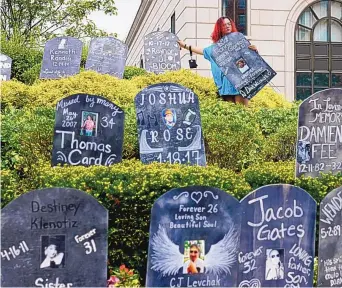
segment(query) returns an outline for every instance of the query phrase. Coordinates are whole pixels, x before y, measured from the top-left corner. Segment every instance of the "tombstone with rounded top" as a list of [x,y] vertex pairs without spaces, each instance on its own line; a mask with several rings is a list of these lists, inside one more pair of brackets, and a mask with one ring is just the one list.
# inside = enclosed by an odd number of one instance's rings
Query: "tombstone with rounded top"
[[241,200],[242,215],[241,220],[240,250],[238,259],[240,267],[239,272],[238,287],[312,287],[313,283],[314,265],[316,202],[305,190],[295,186],[284,184],[277,184],[264,186],[252,192]]
[[99,165],[109,166],[115,163],[121,162],[123,145],[124,129],[124,112],[121,108],[105,98],[100,96],[85,94],[75,94],[64,98],[57,103],[56,108],[54,138],[52,156],[52,166],[61,165],[80,165],[84,166]]
[[190,89],[174,83],[159,83],[148,87],[139,92],[135,98],[136,116],[137,115],[140,158],[142,162],[147,164],[153,162],[177,164],[183,164],[198,165],[202,166],[206,165],[205,151],[201,123],[199,104],[197,95]]
[[108,211],[87,193],[72,188],[47,188],[26,193],[11,202],[1,210],[1,287],[105,287],[107,275],[107,252]]
[[240,205],[238,200],[224,191],[211,187],[192,186],[188,187],[172,189],[160,197],[153,205],[151,218],[147,274],[146,287],[153,287],[232,287],[236,286],[238,265],[237,258],[239,246],[240,222]]
[[79,73],[80,69],[81,58],[82,50],[83,43],[79,39],[72,37],[63,36],[54,38],[46,42],[44,50],[43,61],[40,73],[40,79],[57,79],[74,75]]
[[128,49],[126,44],[119,40],[113,37],[100,37],[98,38],[93,38],[90,43],[88,55],[85,67],[86,70],[93,70],[101,74],[108,74],[122,79],[124,72]]
[[11,57],[8,56],[0,53],[0,80],[2,81],[6,81],[10,80],[11,76],[12,61]]
[[146,71],[152,72],[158,74],[162,73],[166,71],[172,71],[181,69],[180,54],[180,48],[177,42],[178,38],[175,34],[165,31],[155,31],[148,34],[144,36],[144,45],[145,67]]
[[342,171],[342,89],[338,88],[323,90],[314,94],[302,102],[299,107],[296,158],[296,177],[304,176],[317,177],[321,173],[326,173],[330,172],[336,174]]
[[320,204],[319,235],[319,240],[318,263],[319,267],[318,272],[318,280],[317,282],[319,287],[342,287],[342,186],[332,191],[324,198]]

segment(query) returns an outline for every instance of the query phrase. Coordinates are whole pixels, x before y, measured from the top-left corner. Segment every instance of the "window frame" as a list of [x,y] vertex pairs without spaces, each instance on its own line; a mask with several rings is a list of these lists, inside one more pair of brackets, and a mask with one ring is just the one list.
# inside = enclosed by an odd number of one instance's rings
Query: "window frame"
[[[340,86],[332,86],[333,79],[333,75],[342,75],[342,69],[338,70],[332,70],[332,62],[336,59],[342,60],[342,55],[333,55],[332,52],[334,46],[342,45],[342,42],[332,41],[332,22],[335,21],[342,27],[342,20],[332,16],[332,3],[335,2],[342,4],[342,0],[319,0],[312,3],[305,8],[297,19],[294,36],[294,78],[295,84],[294,86],[295,100],[304,100],[297,98],[297,89],[311,89],[311,95],[315,93],[319,89],[328,89]],[[319,23],[321,23],[326,20],[328,21],[327,34],[327,41],[314,41],[314,35],[315,29]],[[308,10],[310,10],[316,22],[312,26],[311,28],[301,24],[299,22],[304,12]],[[327,10],[327,16],[319,18],[312,7],[316,4],[321,2],[327,2],[328,5]],[[297,77],[299,73],[311,73],[311,86],[299,86],[298,84]],[[297,35],[299,26],[310,30],[310,41],[297,40]],[[328,75],[328,86],[320,85],[315,85],[315,75],[323,73]],[[318,59],[328,59],[328,70],[321,70],[315,69],[315,62]],[[310,46],[310,55],[307,57],[298,54],[298,44],[306,45]],[[315,47],[320,46],[318,45],[327,46],[327,55],[315,55]],[[299,70],[298,65],[298,60],[306,60],[309,59],[309,70]]]
[[[238,17],[239,19],[239,16],[244,15],[245,19],[245,23],[244,28],[245,29],[244,33],[242,32],[244,35],[248,35],[248,11],[248,7],[249,1],[247,0],[243,0],[245,1],[245,5],[244,8],[239,8],[239,1],[241,0],[221,0],[221,14],[223,17],[227,17],[232,18],[235,23],[236,23],[237,29],[239,25]],[[226,14],[226,10],[229,5],[225,5],[228,4],[229,1],[233,2],[233,17],[230,17],[232,16]],[[244,10],[244,14],[240,14],[238,13],[239,9],[242,10]]]

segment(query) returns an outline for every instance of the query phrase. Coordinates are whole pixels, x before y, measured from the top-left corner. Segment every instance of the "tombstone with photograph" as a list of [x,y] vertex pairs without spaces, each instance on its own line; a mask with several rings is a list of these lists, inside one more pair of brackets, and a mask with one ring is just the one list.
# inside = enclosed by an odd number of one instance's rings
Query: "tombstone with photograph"
[[135,104],[138,126],[138,130],[140,157],[141,161],[146,164],[153,162],[177,164],[183,164],[198,165],[202,166],[206,165],[206,161],[204,143],[203,139],[200,112],[198,98],[191,90],[175,83],[160,83],[148,87],[142,90],[135,98]]
[[7,81],[11,79],[11,72],[12,64],[12,60],[9,56],[0,53],[0,80],[3,81]]
[[108,74],[122,79],[124,72],[128,49],[127,45],[121,41],[113,37],[101,37],[99,38],[95,38],[91,40],[87,60],[85,66],[85,70],[93,70],[101,74]]
[[304,190],[295,186],[282,184],[264,186],[252,192],[241,200],[242,215],[241,220],[240,250],[238,260],[240,265],[238,283],[238,287],[312,287],[313,283],[316,207],[316,201]]
[[269,83],[276,73],[264,60],[258,53],[249,49],[250,43],[242,33],[234,32],[225,36],[216,43],[215,43],[212,54],[213,59],[228,79],[234,86],[241,96],[250,99],[256,95],[265,85]]
[[317,177],[321,173],[326,173],[330,172],[336,174],[342,171],[342,121],[341,117],[342,107],[342,89],[338,88],[332,88],[315,93],[300,104],[298,120],[296,167],[296,177],[304,176]]
[[322,201],[320,205],[319,234],[319,240],[318,263],[319,267],[318,272],[318,280],[317,282],[319,287],[342,287],[342,185],[328,194]]
[[57,79],[74,75],[79,73],[80,69],[81,58],[82,50],[83,43],[79,39],[71,37],[64,36],[54,38],[46,42],[44,50],[43,61],[40,73],[40,79]]
[[56,111],[53,146],[52,157],[52,166],[61,165],[80,165],[84,166],[99,165],[109,166],[115,163],[121,162],[123,145],[124,129],[124,112],[121,108],[105,98],[100,96],[84,94],[74,94],[59,101],[56,106]]
[[215,286],[224,287],[236,287],[238,265],[237,256],[239,247],[240,217],[241,212],[238,200],[227,193],[217,188],[198,186],[173,189],[161,196],[153,205],[151,219],[146,287],[194,287],[198,286],[211,287]]
[[166,71],[172,71],[181,69],[180,56],[180,48],[178,42],[177,44],[178,37],[172,33],[167,31],[163,32],[159,31],[154,31],[144,37],[144,45],[145,67],[146,70],[157,74],[163,73]]
[[91,196],[81,191],[68,188],[47,188],[26,193],[11,202],[1,210],[1,216],[1,287],[105,287],[107,276],[107,253],[108,211]]

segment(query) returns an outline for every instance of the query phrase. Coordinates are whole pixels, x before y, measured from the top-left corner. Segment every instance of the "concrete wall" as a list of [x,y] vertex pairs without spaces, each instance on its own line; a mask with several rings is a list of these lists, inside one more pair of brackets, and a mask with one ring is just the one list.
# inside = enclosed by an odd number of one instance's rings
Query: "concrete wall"
[[[277,73],[277,75],[272,82],[281,92],[285,94],[288,100],[294,100],[295,79],[294,64],[294,50],[295,24],[301,12],[315,0],[247,0],[247,29],[248,33],[247,38],[258,47],[259,52],[270,65]],[[171,17],[175,12],[176,20],[176,32],[177,36],[188,44],[203,47],[209,46],[211,43],[210,36],[215,22],[221,16],[221,0],[143,0],[141,4],[149,7],[144,10],[139,8],[135,23],[141,22],[134,28],[134,22],[126,41],[129,46],[128,65],[139,66],[141,54],[143,56],[143,36],[160,28],[160,30],[170,30],[171,26]],[[211,77],[210,67],[209,62],[205,60],[202,56],[195,56],[199,67],[193,71],[207,77]],[[181,54],[183,68],[188,68],[189,52],[182,49]]]

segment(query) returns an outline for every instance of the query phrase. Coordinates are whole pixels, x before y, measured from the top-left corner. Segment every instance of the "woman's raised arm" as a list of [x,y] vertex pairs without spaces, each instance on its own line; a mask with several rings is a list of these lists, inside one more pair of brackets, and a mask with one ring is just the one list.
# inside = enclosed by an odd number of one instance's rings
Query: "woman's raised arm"
[[190,50],[190,46],[192,47],[191,48],[192,52],[200,55],[203,55],[203,48],[198,47],[194,46],[190,45],[191,46],[187,45],[184,41],[181,40],[179,40],[177,41],[180,46],[180,47],[185,49]]

